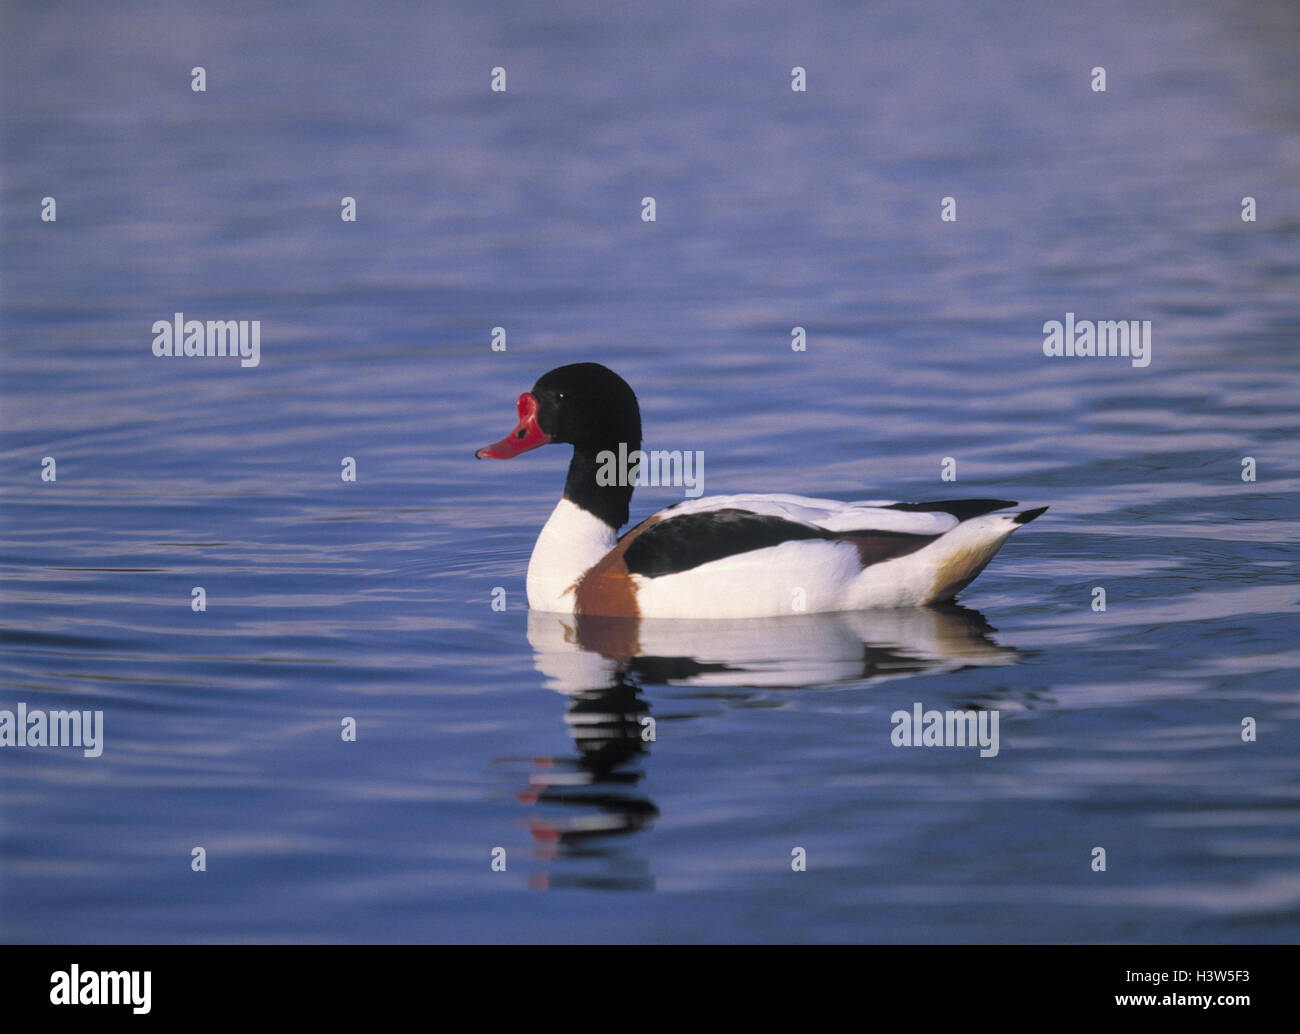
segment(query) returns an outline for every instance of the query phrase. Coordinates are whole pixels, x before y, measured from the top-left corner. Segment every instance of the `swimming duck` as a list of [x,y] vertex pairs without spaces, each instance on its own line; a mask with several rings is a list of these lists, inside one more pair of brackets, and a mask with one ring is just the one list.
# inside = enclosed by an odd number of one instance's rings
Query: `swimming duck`
[[622,377],[597,362],[561,365],[542,376],[517,402],[518,425],[503,440],[475,451],[478,458],[507,459],[550,443],[574,447],[562,498],[541,531],[526,572],[529,607],[548,612],[636,618],[745,618],[923,605],[949,601],[982,571],[1012,532],[1041,515],[1048,507],[997,514],[1018,504],[1001,499],[972,499],[919,502],[864,501],[844,502],[785,494],[743,494],[686,499],[649,516],[621,536],[637,476],[609,477],[611,457],[628,457],[640,450],[642,427],[637,397]]

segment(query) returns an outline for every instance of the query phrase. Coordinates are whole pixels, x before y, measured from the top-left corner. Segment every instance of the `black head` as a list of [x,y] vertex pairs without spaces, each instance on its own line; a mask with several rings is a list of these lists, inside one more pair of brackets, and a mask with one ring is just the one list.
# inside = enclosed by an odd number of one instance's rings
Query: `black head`
[[639,449],[641,442],[641,422],[637,399],[631,388],[621,377],[601,364],[587,362],[567,365],[552,370],[537,380],[532,392],[539,406],[538,424],[554,443],[573,444],[577,449],[616,449],[623,442],[628,451]]
[[601,364],[586,362],[557,367],[541,377],[530,392],[522,393],[517,402],[519,422],[514,430],[499,442],[478,450],[475,457],[507,459],[549,443],[573,445],[574,451],[565,486],[565,496],[617,529],[627,521],[632,485],[609,485],[597,483],[598,455],[607,452],[628,455],[641,448],[641,424],[638,401],[632,389],[622,378]]

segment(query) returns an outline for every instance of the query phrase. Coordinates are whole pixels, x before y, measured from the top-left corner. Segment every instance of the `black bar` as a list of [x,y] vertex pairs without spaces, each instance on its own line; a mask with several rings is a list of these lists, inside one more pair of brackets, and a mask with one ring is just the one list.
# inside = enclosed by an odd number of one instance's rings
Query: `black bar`
[[[901,1011],[919,1022],[937,1017],[1027,1020],[1084,1017],[1186,1018],[1198,1013],[1226,1023],[1294,1011],[1295,946],[694,946],[498,946],[41,946],[0,947],[0,985],[6,1020],[24,1018],[70,1025],[128,1022],[245,1021],[267,1017],[332,1023],[423,1013],[434,1026],[470,1007],[469,1021],[491,1023],[516,1013],[531,1019],[636,1014],[674,1026],[700,1003],[731,1014],[783,1007],[800,1010],[811,1024],[831,1005],[848,1005],[864,1023]],[[137,1015],[130,1004],[53,1004],[54,975],[66,987],[74,964],[84,986],[88,973],[136,971],[139,991],[149,972],[149,1012]],[[1154,996],[1153,1004],[1119,1004],[1116,996]],[[1186,1003],[1191,996],[1211,996],[1212,1005]]]

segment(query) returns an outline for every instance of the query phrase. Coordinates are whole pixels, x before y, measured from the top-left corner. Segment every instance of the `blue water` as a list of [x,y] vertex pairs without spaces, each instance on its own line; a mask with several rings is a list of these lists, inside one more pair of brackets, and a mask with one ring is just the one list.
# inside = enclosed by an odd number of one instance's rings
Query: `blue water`
[[[7,941],[503,941],[1232,942],[1300,939],[1300,591],[1294,546],[1299,530],[1300,14],[1279,3],[494,4],[288,5],[6,4],[0,36],[0,341],[0,707],[102,709],[104,750],[0,749],[0,937]],[[954,609],[706,624],[647,623],[637,657],[618,656],[595,629],[528,612],[522,584],[532,542],[560,491],[567,456],[558,447],[495,465],[471,457],[514,426],[514,398],[550,367],[587,358],[610,364],[639,392],[649,447],[704,450],[707,492],[776,491],[842,498],[1004,497],[1052,509],[1012,540]],[[1042,324],[1065,316],[1153,321],[1152,363],[1044,357]],[[1000,753],[892,747],[890,714],[914,705],[998,711]],[[153,356],[151,325],[173,317],[261,321],[261,365]],[[682,497],[681,488],[641,488],[633,520]],[[808,92],[790,90],[792,66],[807,68]],[[357,199],[357,222],[339,219],[341,197]],[[957,199],[957,222],[939,220],[942,197]]]

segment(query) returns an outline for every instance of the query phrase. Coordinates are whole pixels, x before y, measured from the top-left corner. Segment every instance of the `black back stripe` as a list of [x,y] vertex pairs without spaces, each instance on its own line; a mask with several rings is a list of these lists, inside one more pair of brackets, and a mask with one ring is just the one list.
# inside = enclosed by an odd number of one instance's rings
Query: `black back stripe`
[[856,546],[863,566],[919,549],[938,536],[871,530],[835,532],[779,517],[733,508],[725,508],[708,512],[687,514],[660,521],[637,536],[625,550],[624,559],[628,572],[651,578],[687,571],[706,563],[792,541],[815,540],[847,543]]
[[959,522],[964,521],[998,510],[1019,505],[1013,501],[990,499],[967,499],[963,500],[948,500],[914,503],[894,503],[882,508],[891,509],[908,512],[933,513],[947,513],[957,518]]

